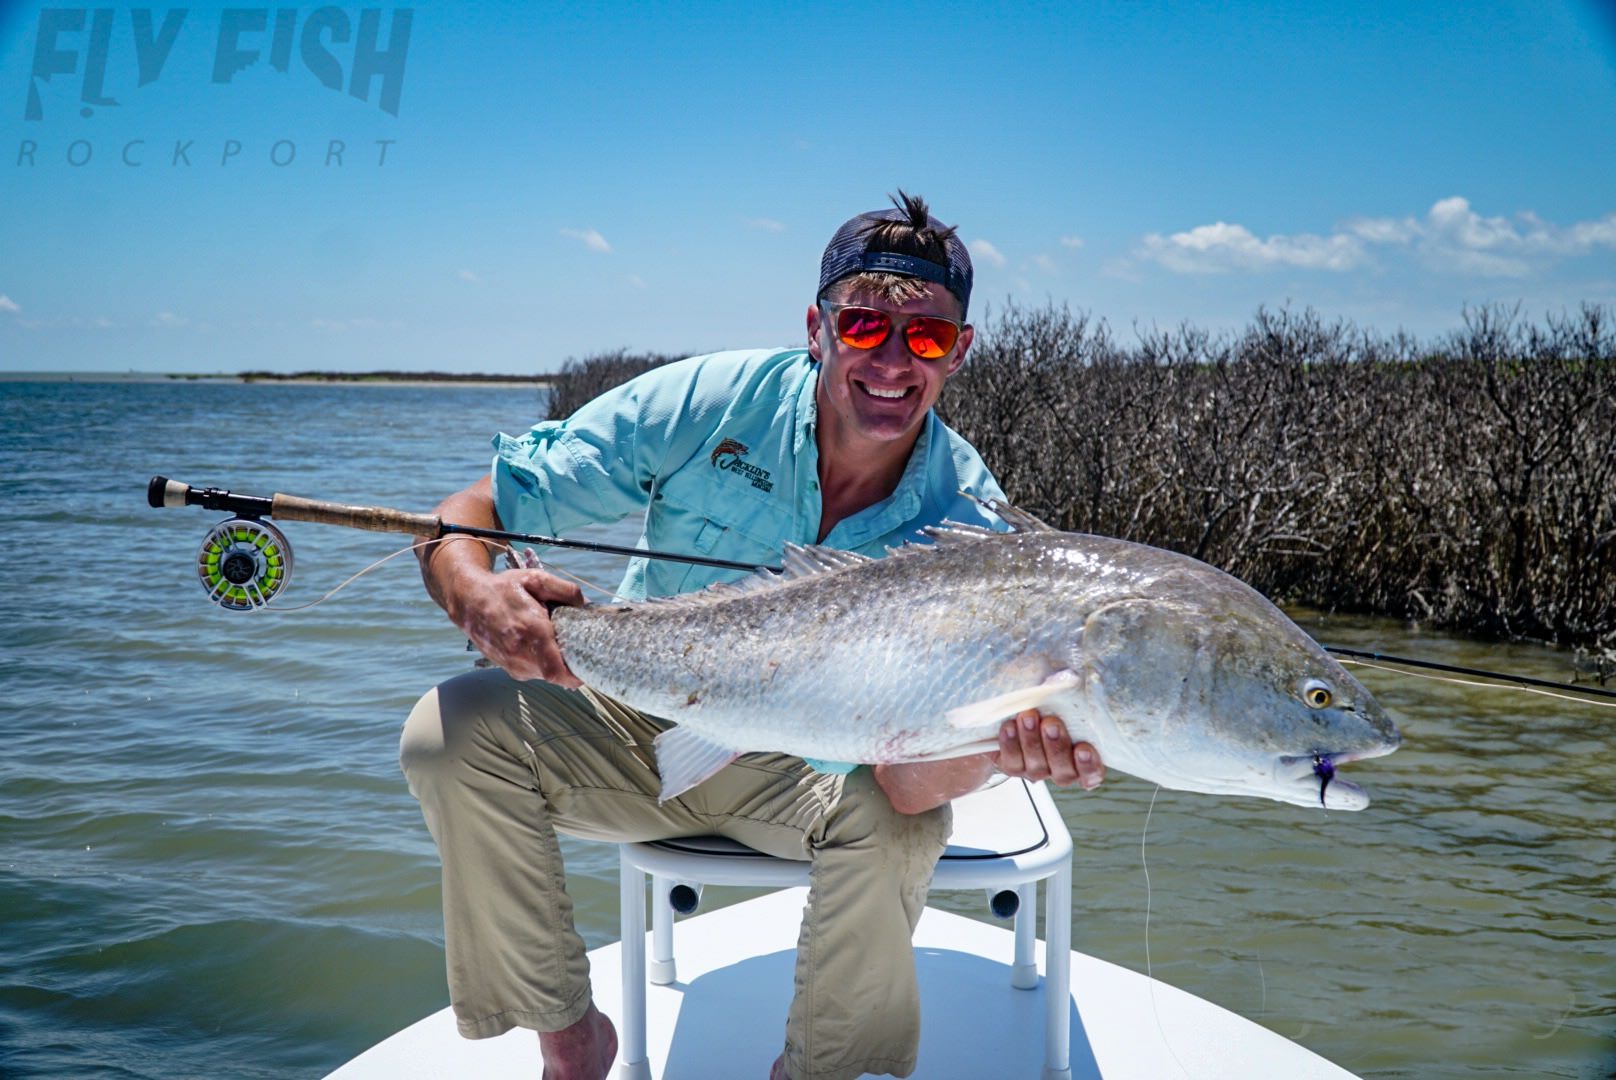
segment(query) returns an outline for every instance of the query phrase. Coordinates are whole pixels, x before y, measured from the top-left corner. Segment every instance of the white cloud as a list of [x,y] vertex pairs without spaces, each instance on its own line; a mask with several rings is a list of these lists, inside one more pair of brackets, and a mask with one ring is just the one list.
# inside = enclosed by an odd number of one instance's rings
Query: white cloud
[[1355,219],[1346,223],[1344,227],[1348,233],[1370,244],[1381,244],[1402,245],[1410,243],[1415,237],[1416,233],[1411,218],[1404,221],[1381,219]]
[[1327,236],[1304,233],[1258,237],[1242,225],[1219,222],[1166,236],[1154,233],[1145,236],[1134,254],[1136,260],[1154,262],[1179,273],[1207,273],[1237,270],[1258,271],[1281,267],[1344,271],[1369,263],[1375,251],[1405,252],[1435,270],[1463,275],[1520,277],[1554,259],[1587,255],[1599,249],[1616,249],[1616,213],[1561,228],[1526,210],[1511,218],[1479,215],[1461,195],[1437,200],[1423,216],[1357,218],[1346,221]]
[[476,273],[470,269],[463,268],[458,271],[457,276],[460,280],[470,283],[477,283],[481,280]]
[[563,236],[578,240],[592,250],[603,253],[610,253],[612,249],[604,237],[596,230],[592,229],[582,230],[566,228],[559,230]]
[[4,294],[0,294],[0,312],[19,313],[21,309],[19,305],[8,296]]
[[974,259],[984,262],[996,268],[1003,268],[1007,263],[1007,259],[995,246],[985,239],[979,239],[968,242],[967,247]]
[[767,218],[753,218],[746,220],[745,224],[751,228],[769,232],[778,233],[786,231],[786,225],[779,221]]
[[1039,253],[1033,256],[1031,261],[1037,268],[1046,273],[1056,273],[1058,269],[1054,260],[1046,254]]
[[1616,249],[1616,213],[1564,227],[1554,225],[1528,210],[1511,219],[1499,216],[1485,217],[1474,210],[1466,198],[1453,196],[1435,202],[1423,218],[1368,218],[1349,221],[1344,228],[1370,242],[1408,246],[1427,265],[1440,270],[1484,276],[1524,276],[1548,260],[1588,255],[1601,248]]
[[1583,253],[1597,247],[1609,247],[1616,248],[1616,212],[1597,221],[1578,223],[1563,231],[1565,239],[1573,249],[1573,253]]
[[1157,262],[1169,269],[1182,273],[1214,273],[1235,270],[1262,270],[1286,266],[1315,269],[1346,270],[1360,264],[1364,258],[1363,244],[1358,238],[1341,234],[1324,237],[1311,234],[1279,235],[1261,239],[1243,226],[1220,221],[1168,236],[1152,233],[1144,238],[1137,253],[1140,258]]
[[625,279],[628,284],[638,289],[644,289],[648,286],[643,278],[637,274],[629,274]]
[[159,327],[176,328],[188,325],[190,321],[187,317],[180,316],[168,311],[160,311],[152,318],[151,325]]
[[1060,244],[1065,247],[1073,249],[1081,248],[1084,244],[1084,240],[1080,236],[1074,235],[1065,235],[1059,238]]

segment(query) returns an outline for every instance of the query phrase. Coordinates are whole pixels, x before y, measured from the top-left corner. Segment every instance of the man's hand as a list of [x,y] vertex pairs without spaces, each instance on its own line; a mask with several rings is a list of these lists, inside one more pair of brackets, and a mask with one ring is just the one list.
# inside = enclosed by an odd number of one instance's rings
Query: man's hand
[[1004,722],[999,733],[999,751],[939,761],[873,766],[875,777],[896,809],[903,813],[921,813],[983,786],[995,768],[1006,775],[1035,781],[1047,779],[1060,786],[1076,783],[1090,791],[1104,779],[1104,768],[1092,744],[1072,742],[1062,721],[1030,709]]
[[999,733],[999,751],[990,755],[999,771],[1007,775],[1035,781],[1048,779],[1060,787],[1077,783],[1087,791],[1097,787],[1104,778],[1105,770],[1094,747],[1090,743],[1072,741],[1064,724],[1057,717],[1043,715],[1036,709],[1025,711],[1004,722]]
[[547,604],[582,605],[584,601],[580,588],[539,569],[464,574],[452,590],[446,590],[446,612],[482,653],[516,679],[542,679],[575,689],[582,684],[567,666],[556,640]]
[[[583,605],[581,589],[542,570],[530,569],[495,573],[491,566],[492,545],[468,537],[453,536],[437,541],[419,537],[416,547],[425,584],[431,596],[484,655],[517,679],[542,679],[573,688],[582,684],[568,669],[557,643],[547,605]],[[494,528],[500,527],[487,476],[444,501],[435,512],[443,519]]]

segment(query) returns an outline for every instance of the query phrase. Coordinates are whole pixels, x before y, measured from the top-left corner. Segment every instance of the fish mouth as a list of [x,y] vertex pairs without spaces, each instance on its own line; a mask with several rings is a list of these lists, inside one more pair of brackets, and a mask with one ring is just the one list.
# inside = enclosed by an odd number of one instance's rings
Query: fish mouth
[[1286,793],[1285,800],[1298,805],[1316,805],[1331,810],[1361,811],[1370,804],[1370,796],[1358,785],[1340,777],[1338,769],[1348,763],[1389,754],[1397,748],[1399,742],[1393,741],[1378,746],[1348,751],[1319,750],[1307,755],[1289,755],[1280,757],[1276,763],[1275,778]]

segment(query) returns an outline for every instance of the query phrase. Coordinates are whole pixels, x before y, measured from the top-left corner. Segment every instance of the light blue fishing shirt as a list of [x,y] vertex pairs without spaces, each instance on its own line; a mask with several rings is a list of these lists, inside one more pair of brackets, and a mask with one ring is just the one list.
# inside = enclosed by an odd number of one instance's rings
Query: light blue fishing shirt
[[[645,521],[637,547],[750,563],[779,565],[785,543],[816,544],[822,511],[816,435],[818,364],[802,349],[723,352],[666,364],[607,392],[564,420],[540,422],[522,436],[496,435],[492,479],[495,507],[504,529],[566,537],[585,524],[612,522],[641,511]],[[922,539],[919,528],[946,520],[1004,530],[1007,526],[963,494],[1003,500],[1003,492],[973,447],[929,412],[897,488],[889,497],[836,523],[822,544],[881,558],[888,547]],[[744,572],[638,558],[631,560],[618,593],[629,600],[680,594],[744,576]],[[809,762],[823,771],[848,771],[854,766]]]

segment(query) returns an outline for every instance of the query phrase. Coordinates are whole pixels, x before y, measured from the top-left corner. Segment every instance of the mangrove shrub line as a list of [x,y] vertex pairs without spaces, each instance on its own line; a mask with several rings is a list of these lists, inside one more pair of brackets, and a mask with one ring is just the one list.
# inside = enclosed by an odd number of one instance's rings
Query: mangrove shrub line
[[[1064,529],[1119,537],[1187,553],[1223,568],[1276,599],[1334,610],[1384,614],[1475,634],[1616,649],[1616,335],[1609,310],[1596,304],[1533,324],[1498,306],[1467,310],[1461,330],[1431,342],[1377,334],[1306,311],[1261,310],[1245,329],[1220,335],[1190,327],[1139,332],[1134,343],[1119,343],[1106,324],[1062,307],[1010,307],[986,317],[964,368],[948,383],[939,411],[980,450],[1012,501]],[[549,416],[563,417],[600,392],[672,357],[620,351],[567,362],[551,386]]]
[[1012,500],[1062,528],[1120,537],[1184,552],[1221,567],[1276,598],[1323,608],[1386,614],[1486,636],[1616,646],[1616,340],[1607,309],[1591,305],[1536,326],[1497,306],[1466,311],[1463,329],[1428,345],[1403,336],[1383,337],[1304,311],[1260,311],[1246,329],[1217,336],[1190,327],[1141,333],[1134,345],[1117,343],[1105,325],[1061,308],[1006,308],[987,323],[963,370],[950,382],[941,408],[947,421],[980,448]]

